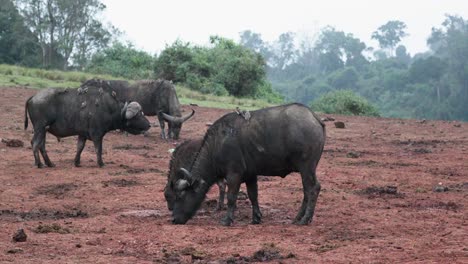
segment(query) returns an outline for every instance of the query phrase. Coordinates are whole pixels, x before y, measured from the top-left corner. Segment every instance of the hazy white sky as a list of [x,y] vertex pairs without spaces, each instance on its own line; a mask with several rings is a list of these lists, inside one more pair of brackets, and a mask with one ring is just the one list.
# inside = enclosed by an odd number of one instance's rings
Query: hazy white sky
[[197,44],[207,44],[210,35],[218,35],[239,41],[239,32],[249,29],[262,35],[262,39],[266,41],[273,41],[282,33],[290,31],[307,36],[313,36],[320,28],[329,25],[359,38],[369,46],[378,47],[377,42],[370,38],[373,31],[390,20],[399,20],[407,23],[407,31],[410,35],[402,41],[411,54],[427,50],[426,40],[434,26],[439,27],[443,21],[445,14],[454,14],[468,19],[468,0],[324,0],[320,1],[312,0],[296,0],[278,1],[256,0],[144,0],[121,1],[113,0],[102,0],[108,6],[103,18],[125,32],[127,40],[131,41],[137,47],[152,53],[161,51],[168,44],[172,44],[177,38]]

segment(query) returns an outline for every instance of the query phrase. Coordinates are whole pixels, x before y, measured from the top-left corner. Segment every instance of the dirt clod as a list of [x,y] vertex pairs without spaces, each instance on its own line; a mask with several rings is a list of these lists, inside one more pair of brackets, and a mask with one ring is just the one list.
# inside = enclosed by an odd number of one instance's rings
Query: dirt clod
[[14,241],[12,242],[25,242],[27,240],[27,236],[25,232],[24,233],[24,229],[18,229],[13,236],[12,240]]
[[52,223],[54,224],[41,224],[36,227],[36,228],[32,230],[36,233],[44,234],[45,233],[53,233],[66,234],[71,233],[70,229],[66,227],[62,227],[62,226],[56,223]]
[[3,138],[2,137],[1,142],[5,143],[6,146],[11,147],[22,147],[24,146],[24,142],[18,139],[7,139]]
[[449,188],[446,186],[438,185],[434,187],[433,190],[435,192],[445,192],[449,191]]
[[10,249],[5,252],[8,254],[13,254],[22,253],[24,250],[20,248],[12,248],[14,249]]
[[115,180],[104,181],[102,182],[103,186],[103,187],[107,187],[111,185],[113,185],[119,187],[129,187],[133,186],[138,185],[138,182],[136,180],[118,179],[113,179]]
[[335,127],[337,128],[344,129],[345,127],[345,123],[341,121],[338,121],[334,122]]
[[36,188],[36,192],[37,194],[54,196],[56,198],[64,198],[64,195],[69,192],[77,189],[79,187],[75,184],[71,183],[65,183],[61,184],[57,184],[40,186],[41,187]]
[[374,198],[380,196],[385,196],[402,197],[403,195],[404,194],[398,192],[397,187],[398,186],[388,186],[380,187],[372,186],[356,192],[358,193],[358,194],[367,196],[369,198]]
[[362,155],[360,153],[352,151],[348,152],[346,156],[349,158],[358,158]]

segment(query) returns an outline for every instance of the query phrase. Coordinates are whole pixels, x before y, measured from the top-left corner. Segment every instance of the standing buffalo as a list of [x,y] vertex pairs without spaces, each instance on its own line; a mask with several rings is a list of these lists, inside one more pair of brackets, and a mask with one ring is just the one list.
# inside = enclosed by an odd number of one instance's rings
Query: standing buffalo
[[[198,139],[196,140],[189,140],[185,141],[176,148],[172,154],[172,157],[170,163],[170,169],[168,175],[168,181],[164,191],[164,195],[167,202],[168,209],[171,211],[173,210],[173,206],[176,198],[176,194],[173,187],[178,179],[176,174],[178,169],[182,167],[190,167],[197,153],[200,148],[202,143],[202,139]],[[216,210],[221,210],[224,206],[224,200],[226,184],[224,179],[220,179],[217,183],[219,190],[219,197]]]
[[48,156],[45,147],[46,131],[59,138],[78,135],[77,153],[74,160],[75,166],[80,166],[80,156],[87,140],[93,141],[97,156],[97,162],[100,167],[104,165],[102,158],[102,141],[105,134],[109,131],[119,129],[126,131],[132,134],[142,134],[150,128],[149,122],[141,110],[141,106],[137,102],[121,103],[116,98],[116,92],[112,90],[106,82],[97,82],[93,85],[88,85],[75,89],[48,89],[42,90],[27,100],[25,107],[25,130],[28,126],[28,113],[34,128],[34,135],[31,142],[36,166],[39,168],[43,167],[39,155],[40,150],[46,166],[54,167]]
[[253,210],[252,224],[257,224],[261,222],[261,214],[258,202],[257,175],[268,175],[284,177],[291,172],[300,172],[302,178],[304,197],[299,211],[293,222],[304,226],[312,220],[320,188],[316,175],[316,168],[323,152],[325,140],[325,127],[318,117],[306,106],[299,104],[290,104],[281,106],[267,108],[242,114],[233,112],[225,115],[215,122],[207,131],[200,148],[192,164],[188,169],[182,168],[178,170],[176,183],[171,186],[176,194],[173,212],[173,224],[185,224],[197,211],[210,187],[221,178],[225,178],[228,186],[227,200],[228,204],[227,214],[220,223],[227,226],[232,224],[234,211],[240,184],[245,181]]
[[[182,125],[186,121],[194,115],[195,111],[187,115],[182,117],[181,112],[181,108],[174,85],[168,81],[159,79],[157,80],[152,80],[138,81],[132,84],[126,81],[116,80],[109,80],[108,83],[117,94],[117,98],[122,102],[129,101],[134,101],[139,102],[145,115],[150,116],[157,115],[161,129],[161,137],[166,139],[165,128],[165,121],[168,122],[168,138],[178,139]],[[92,79],[85,82],[83,85],[90,85],[101,80]]]

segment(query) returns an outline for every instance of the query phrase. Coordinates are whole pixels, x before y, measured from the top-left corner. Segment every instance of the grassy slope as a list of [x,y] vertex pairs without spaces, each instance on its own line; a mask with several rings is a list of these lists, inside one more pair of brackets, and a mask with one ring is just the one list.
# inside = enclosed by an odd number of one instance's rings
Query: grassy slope
[[[0,87],[13,87],[17,86],[26,87],[37,89],[46,88],[67,88],[78,87],[84,81],[91,78],[114,79],[123,79],[107,75],[99,75],[81,72],[66,72],[54,70],[48,70],[27,68],[15,66],[0,64]],[[231,96],[219,97],[212,95],[200,93],[181,86],[176,86],[179,99],[184,104],[194,103],[200,106],[233,109],[237,106],[243,109],[251,110],[260,108],[270,106],[268,102],[260,100],[246,99],[236,98]]]

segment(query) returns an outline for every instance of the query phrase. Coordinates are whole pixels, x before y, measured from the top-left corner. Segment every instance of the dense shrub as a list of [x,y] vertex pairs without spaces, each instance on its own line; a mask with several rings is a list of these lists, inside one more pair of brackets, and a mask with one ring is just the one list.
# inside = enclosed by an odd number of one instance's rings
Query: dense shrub
[[99,74],[107,74],[122,77],[129,79],[144,79],[151,78],[153,74],[152,71],[154,62],[154,58],[146,52],[137,50],[131,44],[125,45],[117,42],[112,46],[94,55],[91,60],[88,67],[86,69],[87,72]]
[[155,67],[154,72],[157,77],[168,79],[184,84],[191,89],[204,93],[208,93],[218,95],[232,95],[240,97],[249,97],[264,98],[273,102],[278,102],[283,99],[273,90],[266,80],[265,67],[265,62],[262,56],[230,40],[215,36],[210,38],[211,45],[208,47],[199,47],[178,40],[171,45],[165,48],[155,62]]
[[312,101],[311,108],[315,111],[320,111],[318,112],[352,115],[375,116],[379,116],[378,110],[364,98],[357,95],[349,90],[341,90],[339,91],[329,92],[313,102]]

